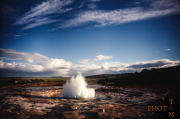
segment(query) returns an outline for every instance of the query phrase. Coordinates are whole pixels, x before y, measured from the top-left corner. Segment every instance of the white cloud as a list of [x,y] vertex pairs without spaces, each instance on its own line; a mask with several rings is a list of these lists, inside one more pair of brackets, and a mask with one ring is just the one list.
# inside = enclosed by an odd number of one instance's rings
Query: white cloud
[[109,67],[116,66],[121,64],[121,62],[106,62],[102,64],[101,69],[108,69]]
[[[97,24],[94,26],[100,26],[113,25],[117,25],[130,22],[143,20],[146,19],[164,16],[167,15],[178,13],[180,12],[180,6],[176,0],[171,1],[167,0],[163,0],[159,1],[154,1],[156,2],[151,1],[151,7],[146,10],[145,10],[141,7],[130,8],[125,9],[121,9],[109,11],[99,10],[89,11],[85,11],[81,12],[76,15],[76,18],[72,19],[69,20],[64,23],[61,24],[60,28],[65,28],[69,27],[80,26],[86,24],[93,23]],[[156,5],[156,3],[158,4],[160,5]]]
[[[28,24],[28,23],[30,24],[23,29],[27,29],[32,28],[37,26],[46,24],[55,22],[57,20],[53,20],[51,18],[53,17],[47,17],[47,15],[50,15],[60,13],[67,12],[72,10],[72,8],[63,8],[72,3],[73,3],[74,0],[49,0],[45,2],[41,2],[43,3],[37,5],[30,10],[29,12],[25,13],[22,17],[17,20],[16,25]],[[42,18],[45,17],[47,18]]]
[[106,63],[102,65],[102,69],[104,69],[117,72],[122,73],[128,72],[132,72],[132,73],[136,71],[140,71],[145,68],[147,69],[156,68],[162,68],[167,67],[176,66],[180,64],[180,60],[178,61],[171,61],[168,59],[162,59],[158,60],[146,61],[140,62],[129,64],[122,64],[114,66],[107,66],[110,64]]
[[79,65],[75,64],[77,65],[73,65],[70,70],[71,70],[71,74],[74,75],[76,75],[77,72],[80,72],[84,75],[83,76],[91,75],[100,74],[102,73],[100,69],[101,69],[101,66],[97,66],[96,64],[86,65]]
[[109,74],[126,73],[133,73],[137,71],[140,72],[142,69],[147,68],[145,69],[158,68],[162,68],[167,67],[176,66],[180,64],[180,60],[178,61],[171,61],[168,59],[162,59],[158,60],[146,61],[140,62],[129,64],[117,62],[107,62],[102,64],[102,66],[99,66],[95,64],[89,65],[73,65],[70,70],[72,74],[76,74],[77,71],[81,72],[84,76],[100,74]]
[[89,64],[90,63],[89,60],[91,59],[88,59],[84,60],[78,61],[78,63],[85,64]]
[[36,65],[27,63],[14,63],[16,62],[10,63],[6,63],[2,61],[4,60],[1,60],[0,63],[0,69],[6,69],[18,71],[21,70],[19,71],[32,72],[42,72],[44,69],[44,67],[40,65]]
[[32,54],[23,52],[16,52],[15,50],[11,49],[4,49],[0,48],[0,54],[2,54],[4,56],[10,57],[16,59],[17,60],[21,60],[29,62],[29,63],[33,63],[35,59],[36,60],[43,60],[41,61],[45,60],[49,60],[49,58],[43,55],[36,53]]
[[[55,73],[55,72],[60,75],[68,76],[70,70],[69,70],[72,64],[71,62],[66,61],[63,59],[50,59],[47,57],[41,54],[36,53],[32,54],[23,52],[16,52],[15,50],[9,49],[0,49],[0,54],[4,56],[10,57],[10,59],[18,60],[22,60],[28,62],[26,63],[14,63],[16,62],[11,63],[7,63],[3,62],[3,60],[0,61],[0,69],[12,70],[14,71],[31,72],[50,72]],[[4,57],[0,59],[3,59],[8,60],[9,58]]]
[[[95,59],[89,59],[78,61],[78,63],[84,64],[88,64],[93,63],[94,60],[96,61],[99,60],[104,60],[114,58],[111,56],[107,56],[99,55],[95,57]],[[91,61],[91,62],[88,61],[92,60]]]
[[0,57],[0,60],[14,60],[14,58],[2,57]]
[[97,56],[96,56],[94,60],[104,60],[114,58],[111,56],[107,56],[99,55]]
[[[162,68],[167,67],[176,66],[180,64],[180,60],[176,61],[172,61],[168,59],[163,59],[148,61],[144,61],[130,64],[118,62],[106,62],[101,65],[91,64],[86,64],[88,63],[90,59],[85,60],[80,63],[85,63],[83,64],[73,64],[70,62],[63,59],[51,59],[41,54],[35,53],[34,54],[22,52],[18,52],[14,50],[10,49],[0,49],[0,54],[3,56],[7,56],[5,57],[1,57],[0,64],[0,71],[1,69],[0,75],[7,76],[15,76],[13,75],[20,76],[35,76],[36,73],[36,76],[55,76],[53,75],[60,76],[71,76],[72,74],[76,74],[77,72],[81,72],[84,76],[109,73],[107,74],[128,73],[133,73],[136,71],[140,71],[145,68],[147,69],[156,68]],[[28,62],[26,63],[16,63],[15,61],[12,63],[5,62],[1,59],[8,60],[13,60],[11,59],[18,60],[22,60]],[[108,59],[111,56],[103,56],[103,57],[98,55],[96,60]]]
[[[71,62],[68,62],[63,59],[50,59],[50,61],[49,62],[45,62],[47,67],[50,68],[63,69],[69,69],[72,64]],[[44,63],[44,65],[45,65],[45,64]]]

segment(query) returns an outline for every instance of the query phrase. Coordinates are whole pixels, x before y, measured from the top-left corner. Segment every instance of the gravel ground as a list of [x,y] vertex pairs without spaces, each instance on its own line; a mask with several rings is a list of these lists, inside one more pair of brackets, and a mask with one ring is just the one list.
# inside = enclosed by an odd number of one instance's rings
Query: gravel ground
[[148,89],[140,87],[124,87],[104,86],[94,87],[96,92],[96,97],[93,99],[69,99],[63,98],[61,93],[62,89],[61,85],[58,89],[58,86],[50,88],[26,88],[29,86],[16,87],[1,89],[0,94],[0,118],[5,119],[61,119],[65,119],[78,118],[76,119],[85,118],[102,118],[102,119],[106,118],[110,119],[115,118],[130,119],[128,118],[141,119],[146,119],[161,118],[163,119],[168,117],[168,113],[166,112],[159,113],[157,112],[148,111],[148,106],[159,105],[165,105],[165,101],[166,95],[157,93],[153,90]]

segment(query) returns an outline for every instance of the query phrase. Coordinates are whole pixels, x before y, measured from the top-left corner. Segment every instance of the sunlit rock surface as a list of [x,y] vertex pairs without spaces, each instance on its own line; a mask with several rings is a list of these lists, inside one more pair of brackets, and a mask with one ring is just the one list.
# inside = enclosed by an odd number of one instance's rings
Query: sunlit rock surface
[[153,113],[147,110],[148,105],[157,104],[158,106],[161,97],[157,95],[149,90],[140,89],[126,88],[122,88],[110,86],[90,86],[96,90],[95,98],[79,98],[75,99],[69,98],[64,98],[62,93],[63,87],[59,86],[51,87],[37,87],[21,88],[17,88],[5,90],[0,90],[0,117],[5,118],[10,117],[14,119],[18,119],[21,118],[26,119],[41,118],[45,119],[54,118],[65,118],[69,119],[73,117],[74,118],[117,118],[134,117],[147,116]]

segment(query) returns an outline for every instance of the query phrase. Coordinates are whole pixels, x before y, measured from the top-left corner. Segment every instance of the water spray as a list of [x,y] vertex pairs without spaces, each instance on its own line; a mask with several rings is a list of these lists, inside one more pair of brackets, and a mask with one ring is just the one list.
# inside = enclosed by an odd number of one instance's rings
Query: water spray
[[71,79],[69,80],[71,81],[66,81],[66,83],[67,84],[63,85],[63,92],[62,90],[63,97],[70,98],[91,98],[95,96],[95,90],[92,88],[87,88],[87,84],[84,78],[81,74],[82,73],[78,73],[78,74],[75,79],[73,75]]

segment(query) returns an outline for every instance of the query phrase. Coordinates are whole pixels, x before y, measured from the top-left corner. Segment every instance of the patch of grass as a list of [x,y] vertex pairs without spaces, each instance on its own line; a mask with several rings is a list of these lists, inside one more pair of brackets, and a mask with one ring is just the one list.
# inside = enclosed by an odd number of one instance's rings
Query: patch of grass
[[64,77],[60,78],[62,77],[56,78],[51,78],[39,77],[35,78],[37,77],[0,77],[0,85],[4,85],[19,84],[28,83],[43,82],[61,82],[65,83],[67,79],[68,80],[71,78],[69,77]]
[[[0,77],[0,85],[4,85],[17,84],[28,83],[43,82],[60,82],[65,83],[66,81],[71,79],[71,77],[57,77],[53,78],[39,77]],[[94,85],[98,84],[98,81],[104,79],[102,78],[85,78],[86,82],[89,84],[94,84]]]

